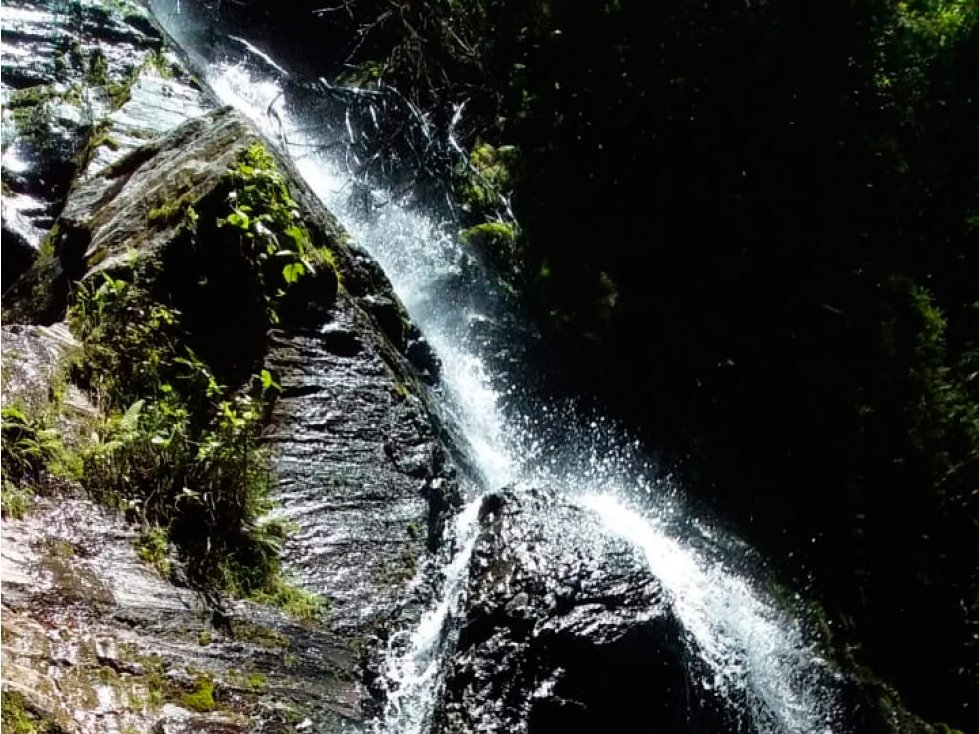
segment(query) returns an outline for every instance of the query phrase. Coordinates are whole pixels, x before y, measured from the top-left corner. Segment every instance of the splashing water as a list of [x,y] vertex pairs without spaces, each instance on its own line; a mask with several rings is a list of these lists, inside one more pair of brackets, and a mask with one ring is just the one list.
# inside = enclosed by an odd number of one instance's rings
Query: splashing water
[[819,732],[823,734],[833,731],[824,691],[830,676],[822,659],[808,646],[801,626],[758,595],[749,582],[720,564],[696,555],[678,539],[669,536],[661,522],[647,517],[609,494],[586,494],[580,498],[581,505],[596,512],[608,530],[626,539],[642,551],[651,570],[669,592],[674,610],[707,666],[709,677],[700,684],[729,701],[741,701],[756,732]]
[[453,644],[450,621],[462,605],[468,564],[476,538],[479,497],[485,491],[521,481],[553,486],[598,516],[608,531],[632,543],[644,556],[653,574],[662,582],[693,652],[703,664],[698,683],[736,708],[742,730],[771,734],[822,734],[838,730],[833,678],[800,624],[727,562],[713,530],[690,520],[671,498],[665,481],[654,479],[638,445],[626,441],[602,420],[583,422],[568,408],[539,406],[531,410],[508,404],[507,375],[493,374],[471,337],[474,324],[494,317],[469,302],[445,302],[442,285],[459,275],[463,254],[446,226],[397,203],[383,192],[371,192],[387,204],[365,217],[351,194],[356,181],[339,156],[326,154],[328,132],[293,110],[276,79],[253,72],[243,63],[226,62],[209,65],[207,80],[218,97],[250,117],[270,139],[280,141],[307,182],[353,237],[381,264],[407,309],[443,362],[440,388],[445,408],[467,445],[462,447],[479,472],[478,485],[467,488],[472,498],[447,529],[440,598],[422,617],[416,628],[393,636],[386,665],[389,693],[387,708],[376,730],[385,734],[419,734],[426,731],[441,683],[441,661]]

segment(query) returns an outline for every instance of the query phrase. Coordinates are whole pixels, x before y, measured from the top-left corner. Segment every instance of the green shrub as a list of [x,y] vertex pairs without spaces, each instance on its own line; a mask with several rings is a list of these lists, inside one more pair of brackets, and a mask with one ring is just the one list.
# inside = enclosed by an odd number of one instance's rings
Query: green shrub
[[2,409],[2,465],[4,476],[15,481],[20,481],[41,471],[53,460],[59,449],[60,443],[54,433],[42,425],[40,421],[31,417],[19,406],[12,405]]
[[[74,318],[83,338],[85,361],[82,375],[109,411],[96,442],[85,455],[85,480],[90,492],[111,504],[121,506],[142,523],[170,528],[170,534],[198,581],[232,589],[219,571],[227,557],[243,555],[261,570],[255,579],[241,585],[246,592],[260,586],[276,564],[261,533],[258,519],[270,510],[268,460],[258,442],[265,405],[264,394],[275,386],[270,375],[257,376],[244,391],[233,391],[218,382],[206,365],[184,346],[178,325],[179,313],[154,301],[137,276],[132,283],[107,277],[94,293],[78,297]],[[149,530],[140,555],[165,572],[160,527]]]
[[[255,143],[243,151],[226,176],[232,189],[227,199],[231,212],[218,220],[218,227],[232,227],[241,233],[243,250],[257,263],[266,263],[271,260],[278,264],[282,285],[291,285],[305,275],[326,267],[337,273],[333,253],[326,247],[316,247],[299,213],[297,205],[291,196],[285,178],[277,168],[274,158],[261,143]],[[278,283],[265,283],[266,294],[272,306],[278,290]]]
[[0,508],[2,508],[2,516],[14,519],[22,519],[26,514],[29,508],[32,493],[29,487],[22,487],[4,479],[2,485],[2,494],[0,494]]

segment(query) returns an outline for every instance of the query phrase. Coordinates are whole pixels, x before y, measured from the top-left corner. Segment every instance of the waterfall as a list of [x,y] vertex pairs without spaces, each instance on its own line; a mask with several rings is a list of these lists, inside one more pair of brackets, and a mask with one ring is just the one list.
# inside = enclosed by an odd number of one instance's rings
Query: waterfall
[[[465,259],[450,226],[398,202],[388,191],[369,192],[381,205],[366,215],[353,187],[365,185],[353,178],[335,144],[345,130],[323,130],[322,120],[308,120],[283,91],[275,63],[268,54],[241,43],[241,56],[207,63],[207,82],[222,102],[236,106],[285,149],[307,182],[353,237],[380,263],[407,309],[441,359],[443,367],[438,391],[446,413],[461,434],[464,450],[479,474],[466,488],[467,504],[447,528],[444,557],[433,559],[443,580],[440,596],[415,628],[393,636],[387,658],[389,697],[386,713],[376,725],[379,734],[421,734],[425,730],[440,688],[440,659],[452,647],[451,620],[462,604],[469,557],[475,541],[479,500],[484,493],[504,486],[536,483],[555,487],[600,518],[607,531],[633,543],[664,587],[697,665],[698,685],[713,692],[735,711],[741,732],[803,734],[841,731],[833,675],[803,625],[780,606],[737,562],[732,539],[690,516],[637,446],[602,419],[582,419],[572,407],[531,405],[514,397],[522,392],[512,375],[495,372],[474,335],[480,324],[497,317],[471,298],[444,302],[443,283],[458,277]],[[160,19],[180,41],[173,15]]]

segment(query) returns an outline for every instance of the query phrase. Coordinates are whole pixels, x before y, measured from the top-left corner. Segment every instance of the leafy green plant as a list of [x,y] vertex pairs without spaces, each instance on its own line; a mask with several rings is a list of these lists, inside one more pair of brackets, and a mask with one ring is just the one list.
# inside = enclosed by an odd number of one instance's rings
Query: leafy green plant
[[65,447],[58,432],[50,426],[43,416],[29,416],[25,410],[16,404],[2,409],[2,474],[5,481],[17,485],[36,480],[42,471],[63,478],[77,478],[81,471],[80,457]]
[[164,202],[158,206],[150,209],[147,215],[147,220],[152,224],[170,224],[179,220],[192,229],[198,218],[194,205],[194,198],[190,194],[186,194],[175,200]]
[[[274,263],[285,286],[291,285],[304,276],[324,267],[336,271],[335,259],[328,247],[315,247],[309,232],[303,223],[296,203],[291,196],[284,175],[278,170],[274,158],[262,143],[254,143],[243,151],[227,175],[231,190],[228,196],[229,213],[218,220],[218,227],[229,227],[239,231],[243,248],[258,264]],[[277,290],[266,285],[266,291],[271,301]]]

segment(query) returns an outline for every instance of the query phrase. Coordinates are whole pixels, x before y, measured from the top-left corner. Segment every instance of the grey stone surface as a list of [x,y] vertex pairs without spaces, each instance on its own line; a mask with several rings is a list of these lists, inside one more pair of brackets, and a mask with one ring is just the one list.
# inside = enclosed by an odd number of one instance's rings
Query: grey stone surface
[[501,734],[614,731],[619,733],[724,731],[690,694],[687,660],[681,629],[659,584],[631,545],[605,534],[595,517],[545,488],[519,488],[486,497],[481,508],[479,533],[470,566],[466,605],[455,652],[447,662],[444,695],[437,708],[432,732],[459,734],[476,731]]

